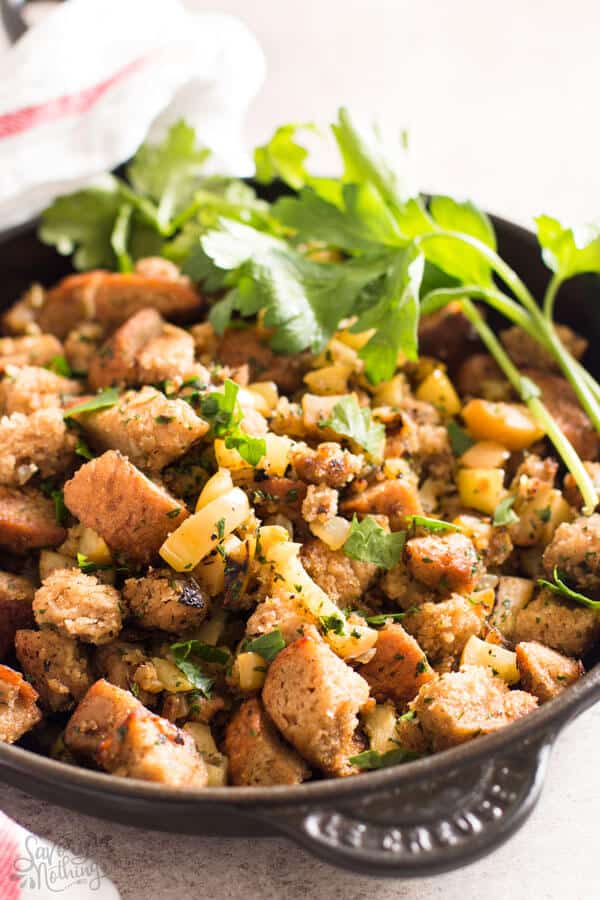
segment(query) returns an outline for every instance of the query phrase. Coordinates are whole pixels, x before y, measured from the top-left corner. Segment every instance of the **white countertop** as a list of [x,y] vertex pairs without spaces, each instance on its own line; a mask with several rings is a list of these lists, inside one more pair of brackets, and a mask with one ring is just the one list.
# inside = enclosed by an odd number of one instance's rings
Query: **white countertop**
[[[409,128],[423,188],[470,196],[491,211],[525,222],[541,210],[582,220],[600,217],[598,78],[600,8],[595,0],[506,0],[498,4],[469,0],[218,0],[192,3],[197,8],[217,8],[240,15],[253,28],[268,53],[270,77],[249,115],[247,134],[251,144],[265,140],[277,123],[331,120],[341,103],[396,126]],[[230,840],[161,835],[104,823],[52,807],[2,786],[0,808],[29,828],[96,859],[128,900],[179,900],[183,897],[260,900],[406,899],[415,900],[470,900],[479,896],[489,900],[591,900],[599,894],[597,834],[600,805],[600,705],[576,721],[558,740],[540,804],[522,830],[495,854],[459,872],[414,882],[384,881],[337,872],[283,840]],[[323,155],[318,160],[325,171],[329,161]]]

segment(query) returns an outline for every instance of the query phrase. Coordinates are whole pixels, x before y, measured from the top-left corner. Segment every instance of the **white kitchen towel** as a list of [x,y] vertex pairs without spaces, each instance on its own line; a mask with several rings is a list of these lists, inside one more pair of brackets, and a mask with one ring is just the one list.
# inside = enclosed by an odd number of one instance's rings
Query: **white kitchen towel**
[[265,58],[255,38],[239,20],[226,14],[187,11],[178,0],[71,0],[57,7],[0,58],[0,232],[33,218],[58,195],[75,189],[131,157],[147,135],[156,140],[170,123],[183,117],[196,128],[199,139],[213,151],[207,170],[243,175],[251,171],[249,156],[243,150],[241,131],[244,113],[264,80]]

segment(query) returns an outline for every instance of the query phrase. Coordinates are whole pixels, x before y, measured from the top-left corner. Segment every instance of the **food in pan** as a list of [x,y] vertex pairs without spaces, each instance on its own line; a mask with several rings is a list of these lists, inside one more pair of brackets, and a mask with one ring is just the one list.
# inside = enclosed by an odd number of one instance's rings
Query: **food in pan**
[[4,314],[0,345],[0,533],[0,735],[72,764],[180,787],[295,784],[322,777],[344,777],[440,752],[509,725],[559,695],[582,676],[600,638],[599,385],[582,364],[588,342],[552,318],[561,283],[581,272],[600,271],[600,235],[566,228],[546,215],[538,219],[538,238],[552,274],[546,296],[538,302],[498,254],[492,224],[475,206],[443,197],[421,200],[404,179],[402,150],[390,156],[378,135],[358,128],[343,110],[333,130],[345,165],[340,179],[313,177],[295,127],[283,126],[256,155],[258,181],[281,179],[292,189],[270,204],[239,180],[202,175],[205,153],[186,124],[175,125],[161,145],[141,147],[126,176],[57,200],[41,219],[40,238],[72,257],[76,272],[48,289],[35,285]]

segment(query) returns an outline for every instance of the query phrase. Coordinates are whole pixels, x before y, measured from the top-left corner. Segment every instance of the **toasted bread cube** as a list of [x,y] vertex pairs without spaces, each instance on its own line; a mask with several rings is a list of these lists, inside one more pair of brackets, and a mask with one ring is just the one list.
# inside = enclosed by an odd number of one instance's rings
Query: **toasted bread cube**
[[280,652],[269,668],[262,696],[267,712],[283,735],[307,761],[333,777],[351,774],[356,770],[347,760],[363,748],[356,736],[358,713],[369,704],[369,688],[367,682],[331,651],[327,645],[305,637],[299,639]]
[[360,667],[360,674],[369,683],[372,695],[377,701],[392,700],[398,707],[402,708],[415,697],[422,685],[434,679],[436,675],[431,668],[423,651],[415,639],[398,624],[390,624],[379,631],[374,656],[370,661]]
[[551,580],[555,567],[583,591],[600,589],[600,513],[589,516],[581,516],[571,523],[565,522],[558,526],[549,545],[545,549],[543,556],[544,571]]
[[492,675],[488,668],[476,666],[466,666],[458,672],[445,673],[435,681],[423,686],[412,706],[417,715],[420,726],[433,751],[443,750],[463,743],[481,734],[487,734],[534,710],[537,706],[537,698],[522,691],[510,691],[503,680]]
[[150,562],[168,535],[178,527],[188,514],[178,501],[149,479],[125,458],[115,451],[108,451],[101,456],[82,466],[64,488],[65,504],[80,521],[101,535],[112,550],[121,551],[130,559],[137,562]]
[[0,571],[0,661],[9,653],[13,646],[15,635],[18,629],[31,627],[34,622],[32,607],[32,603],[35,590],[33,583],[27,578],[8,572]]
[[126,579],[123,590],[123,597],[131,614],[140,628],[160,630],[175,634],[180,634],[199,626],[205,619],[209,609],[208,601],[194,579],[178,577],[166,570],[156,570],[141,578]]
[[408,540],[403,551],[409,573],[415,578],[430,588],[444,592],[452,592],[469,593],[474,588],[482,569],[475,549],[470,539],[459,533],[454,532],[442,535],[432,534]]
[[66,746],[74,753],[93,759],[102,743],[127,717],[133,711],[143,707],[133,694],[110,683],[104,679],[100,679],[91,686],[74,711],[66,727],[64,738]]
[[303,544],[300,555],[304,567],[310,576],[339,607],[356,605],[377,577],[378,569],[373,564],[351,559],[341,550],[331,550],[322,540],[314,539]]
[[472,635],[479,635],[482,627],[482,620],[476,608],[460,595],[454,594],[448,600],[436,603],[427,601],[414,611],[407,614],[403,621],[404,629],[414,637],[427,656],[432,665],[446,668],[455,664],[458,660],[467,642]]
[[9,743],[13,743],[18,740],[28,731],[41,720],[41,714],[36,703],[38,695],[32,686],[25,680],[21,674],[6,666],[0,664],[0,740]]
[[31,488],[19,489],[0,486],[0,546],[19,554],[28,552],[43,547],[56,547],[66,539],[66,531],[56,520],[54,503],[39,491]]
[[95,576],[87,575],[76,569],[60,569],[53,572],[36,592],[33,603],[33,609],[36,620],[40,627],[53,627],[63,634],[93,644],[104,644],[109,643],[116,638],[121,630],[122,624],[120,593],[113,586],[101,584]]
[[551,700],[580,678],[584,673],[584,668],[580,661],[563,655],[535,641],[519,643],[516,648],[517,665],[519,670],[523,689],[536,696],[541,703]]
[[76,440],[73,434],[67,430],[61,409],[41,409],[29,415],[15,413],[0,418],[0,484],[18,486],[25,484],[34,475],[38,474],[45,478],[62,473],[73,463]]
[[88,660],[84,649],[73,639],[50,629],[37,630],[18,630],[15,640],[16,655],[23,670],[39,693],[41,706],[54,712],[70,709],[81,699],[91,685],[93,680]]
[[156,782],[175,787],[206,787],[208,780],[208,774],[205,761],[199,753],[192,736],[167,720],[149,712],[139,704],[102,742],[96,754],[96,762],[108,772],[118,776]]
[[182,400],[168,398],[152,387],[146,386],[139,391],[128,391],[121,395],[117,404],[109,408],[92,413],[83,413],[77,416],[93,444],[102,450],[114,449],[128,457],[131,463],[150,473],[157,473],[188,451],[193,444],[205,435],[209,427],[205,421],[197,416],[189,404]]
[[562,599],[547,589],[542,589],[529,604],[518,612],[512,632],[512,641],[517,642],[538,641],[568,656],[582,657],[592,648],[600,636],[600,618],[597,611]]
[[225,736],[225,752],[229,760],[229,773],[233,785],[256,785],[267,786],[281,784],[298,784],[310,777],[310,770],[302,758],[294,749],[284,743],[266,714],[261,702],[256,696],[245,701],[234,714],[227,725]]

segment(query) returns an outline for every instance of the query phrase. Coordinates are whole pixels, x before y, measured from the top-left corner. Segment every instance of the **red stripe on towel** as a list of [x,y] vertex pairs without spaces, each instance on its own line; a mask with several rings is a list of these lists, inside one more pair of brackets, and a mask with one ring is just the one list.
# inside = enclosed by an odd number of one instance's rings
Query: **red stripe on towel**
[[0,115],[0,138],[10,137],[51,121],[67,116],[84,113],[97,103],[107,91],[130,75],[142,68],[148,61],[148,57],[141,57],[131,62],[103,81],[80,92],[59,97],[42,104],[34,105]]

